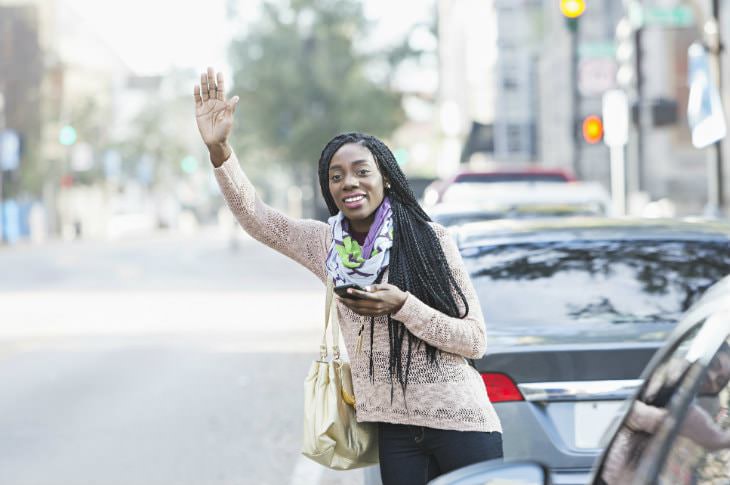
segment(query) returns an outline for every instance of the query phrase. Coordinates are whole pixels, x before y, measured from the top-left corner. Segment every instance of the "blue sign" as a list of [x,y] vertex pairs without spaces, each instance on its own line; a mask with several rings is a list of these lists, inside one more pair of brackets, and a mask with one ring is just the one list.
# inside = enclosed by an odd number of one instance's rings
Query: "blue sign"
[[8,171],[17,170],[20,160],[20,139],[19,135],[16,131],[8,129],[0,132],[0,170]]
[[688,81],[690,90],[688,102],[687,113],[688,122],[690,127],[692,144],[697,148],[704,148],[723,139],[726,135],[727,130],[723,108],[719,92],[712,78],[709,64],[708,53],[700,43],[693,43],[688,50]]

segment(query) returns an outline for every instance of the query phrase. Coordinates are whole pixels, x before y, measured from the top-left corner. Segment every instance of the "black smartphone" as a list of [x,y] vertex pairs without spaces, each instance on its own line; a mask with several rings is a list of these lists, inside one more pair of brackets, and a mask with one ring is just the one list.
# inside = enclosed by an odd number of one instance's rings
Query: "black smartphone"
[[364,299],[357,295],[347,293],[347,290],[352,288],[357,290],[366,291],[365,289],[359,285],[355,284],[347,284],[343,285],[334,287],[334,292],[341,297],[345,298],[356,299]]

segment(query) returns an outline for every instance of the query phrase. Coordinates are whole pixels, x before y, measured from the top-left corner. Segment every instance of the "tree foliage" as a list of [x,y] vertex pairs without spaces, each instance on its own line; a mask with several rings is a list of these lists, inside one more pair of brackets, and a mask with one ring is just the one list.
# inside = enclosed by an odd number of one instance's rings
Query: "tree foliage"
[[232,44],[230,53],[235,83],[230,93],[241,97],[236,128],[236,148],[245,151],[246,144],[255,144],[285,161],[299,167],[312,165],[318,158],[323,145],[337,133],[353,130],[368,132],[380,136],[388,136],[403,119],[399,95],[367,75],[368,68],[377,62],[388,64],[390,58],[387,52],[367,53],[356,50],[356,44],[366,41],[369,27],[362,13],[360,3],[350,0],[285,0],[264,2],[261,22]]

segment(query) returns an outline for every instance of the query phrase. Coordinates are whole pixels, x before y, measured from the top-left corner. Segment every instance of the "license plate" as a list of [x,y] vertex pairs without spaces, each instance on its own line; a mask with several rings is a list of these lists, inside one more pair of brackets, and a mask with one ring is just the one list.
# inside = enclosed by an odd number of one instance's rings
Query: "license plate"
[[588,402],[581,402],[575,403],[574,414],[575,446],[578,448],[599,448],[600,440],[622,405],[622,401],[592,401]]

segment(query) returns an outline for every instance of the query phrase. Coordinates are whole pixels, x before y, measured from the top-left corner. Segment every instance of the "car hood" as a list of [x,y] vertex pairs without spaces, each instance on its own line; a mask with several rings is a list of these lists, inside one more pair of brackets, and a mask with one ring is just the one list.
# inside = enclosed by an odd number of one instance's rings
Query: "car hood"
[[659,323],[576,323],[556,325],[506,325],[487,321],[486,326],[488,347],[492,349],[504,347],[524,347],[554,345],[588,344],[631,343],[651,343],[664,341],[675,326],[676,322]]

